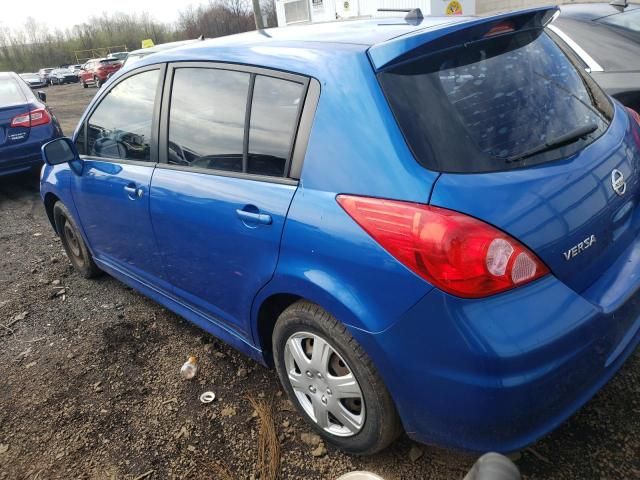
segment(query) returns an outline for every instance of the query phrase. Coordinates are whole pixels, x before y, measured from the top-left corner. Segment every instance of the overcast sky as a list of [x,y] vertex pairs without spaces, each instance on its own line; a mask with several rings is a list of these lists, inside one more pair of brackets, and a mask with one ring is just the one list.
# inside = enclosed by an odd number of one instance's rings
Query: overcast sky
[[51,30],[58,26],[63,29],[86,21],[91,15],[100,15],[105,11],[114,12],[137,13],[148,12],[157,20],[163,22],[172,22],[178,19],[178,10],[183,10],[190,5],[196,5],[209,2],[205,0],[108,0],[104,1],[82,0],[30,0],[26,2],[22,2],[15,0],[1,0],[3,5],[0,17],[0,26],[21,29],[28,16],[34,17],[39,23],[47,23]]

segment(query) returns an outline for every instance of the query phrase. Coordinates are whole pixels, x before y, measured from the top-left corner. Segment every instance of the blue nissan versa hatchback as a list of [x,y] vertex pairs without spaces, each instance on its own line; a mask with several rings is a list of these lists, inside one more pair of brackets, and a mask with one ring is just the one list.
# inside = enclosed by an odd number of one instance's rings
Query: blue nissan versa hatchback
[[640,341],[640,281],[640,117],[603,94],[573,56],[544,32],[558,9],[542,8],[483,18],[372,19],[261,31],[201,42],[145,58],[116,74],[90,104],[72,139],[57,140],[42,148],[47,165],[40,185],[46,210],[75,268],[86,277],[109,273],[263,363],[274,364],[286,391],[303,416],[328,441],[351,453],[372,453],[385,447],[403,430],[419,441],[478,451],[519,449],[550,431],[585,403],[618,369]]
[[46,95],[42,92],[34,93],[25,81],[19,76],[12,72],[0,72],[0,176],[41,168],[42,164],[41,149],[42,145],[63,135],[57,120],[45,103]]

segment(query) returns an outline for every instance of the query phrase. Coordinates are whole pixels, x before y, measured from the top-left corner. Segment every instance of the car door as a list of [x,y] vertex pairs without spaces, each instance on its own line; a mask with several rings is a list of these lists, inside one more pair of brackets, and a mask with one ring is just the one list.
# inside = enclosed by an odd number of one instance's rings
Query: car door
[[197,63],[171,65],[167,75],[160,132],[160,163],[155,171],[151,189],[151,217],[168,278],[176,295],[213,321],[223,321],[241,333],[249,334],[248,318],[253,298],[259,289],[271,278],[277,263],[281,235],[287,212],[298,183],[289,176],[295,134],[308,82],[307,78],[260,70],[247,70],[229,65],[216,67]]
[[81,130],[76,139],[76,144],[83,160],[82,172],[72,176],[72,193],[81,224],[97,262],[147,282],[158,283],[162,277],[162,268],[156,254],[157,250],[149,216],[149,190],[151,178],[158,158],[157,141],[157,124],[162,83],[164,76],[164,66],[153,66],[131,72],[103,94],[85,119]]

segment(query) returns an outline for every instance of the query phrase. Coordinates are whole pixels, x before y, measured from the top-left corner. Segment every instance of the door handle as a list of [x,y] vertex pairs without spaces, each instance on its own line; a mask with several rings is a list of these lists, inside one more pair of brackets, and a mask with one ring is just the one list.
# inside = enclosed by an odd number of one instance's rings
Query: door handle
[[136,187],[135,184],[129,184],[124,187],[124,191],[126,192],[130,199],[134,200],[143,196],[144,192],[141,188]]
[[270,215],[261,213],[253,212],[241,209],[237,209],[236,212],[238,217],[246,223],[252,224],[256,224],[271,225],[272,221],[272,217]]

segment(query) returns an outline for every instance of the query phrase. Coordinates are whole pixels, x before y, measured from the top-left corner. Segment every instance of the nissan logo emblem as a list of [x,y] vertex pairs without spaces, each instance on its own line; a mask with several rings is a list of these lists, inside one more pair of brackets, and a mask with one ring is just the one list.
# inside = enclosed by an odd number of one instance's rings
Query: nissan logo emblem
[[619,169],[614,169],[611,174],[611,181],[613,189],[619,196],[623,196],[626,191],[626,184],[623,173]]

